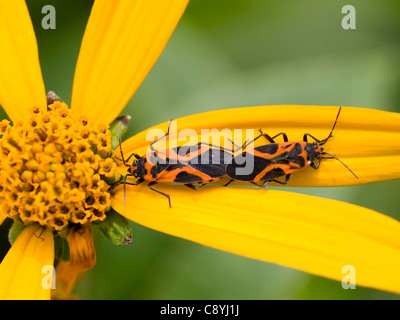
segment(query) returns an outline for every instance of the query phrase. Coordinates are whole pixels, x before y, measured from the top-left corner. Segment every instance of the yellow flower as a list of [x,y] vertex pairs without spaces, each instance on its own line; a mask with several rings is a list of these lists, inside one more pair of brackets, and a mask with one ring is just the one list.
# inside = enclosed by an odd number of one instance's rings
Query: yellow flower
[[[39,64],[36,41],[25,2],[0,0],[0,9],[5,19],[0,22],[0,39],[3,46],[0,56],[0,102],[14,124],[2,120],[0,127],[0,206],[0,223],[7,217],[15,220],[11,233],[19,234],[0,266],[0,299],[49,299],[55,284],[50,280],[55,275],[58,289],[53,291],[54,298],[68,298],[74,284],[97,262],[90,228],[110,219],[120,219],[109,210],[110,206],[126,218],[157,230],[206,245],[252,258],[284,265],[340,281],[343,277],[342,268],[351,264],[357,271],[357,284],[400,293],[400,278],[396,276],[400,265],[400,223],[375,211],[341,202],[287,192],[263,189],[213,186],[197,192],[181,186],[161,184],[156,187],[171,196],[173,206],[170,210],[165,198],[151,191],[144,183],[134,187],[126,186],[126,201],[123,186],[118,186],[110,193],[108,187],[120,178],[115,162],[120,156],[119,147],[111,155],[112,141],[109,125],[120,113],[158,58],[187,6],[188,0],[123,0],[116,2],[96,0],[84,36],[74,78],[71,110],[63,102],[52,99],[48,106]],[[325,159],[318,170],[307,168],[291,176],[289,186],[335,186],[360,184],[399,178],[400,142],[400,115],[392,113],[344,106],[332,138],[323,146],[357,173],[358,180],[338,161]],[[209,112],[179,119],[178,128],[190,128],[194,136],[201,135],[201,129],[227,129],[226,133],[239,129],[262,130],[278,133],[284,131],[293,139],[301,140],[305,131],[324,139],[331,129],[339,107],[283,106],[262,106]],[[127,140],[122,145],[123,153],[144,155],[149,145],[147,137],[151,128]],[[56,250],[69,244],[69,260]],[[216,137],[224,142],[228,140],[213,133],[203,138]],[[168,122],[155,127],[167,132]],[[58,261],[56,272],[52,269],[54,258]],[[129,237],[119,243],[131,243]]]
[[115,173],[116,168],[116,164],[111,158],[107,158],[104,162],[101,163],[100,167],[99,174],[103,175],[109,178],[113,176]]

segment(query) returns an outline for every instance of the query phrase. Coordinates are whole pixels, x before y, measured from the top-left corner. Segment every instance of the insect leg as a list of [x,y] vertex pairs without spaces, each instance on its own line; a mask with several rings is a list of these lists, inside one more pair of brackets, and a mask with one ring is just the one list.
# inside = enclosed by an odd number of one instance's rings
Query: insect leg
[[253,143],[258,139],[263,136],[263,135],[262,131],[261,134],[249,142],[247,139],[246,141],[241,148],[244,150],[247,146]]
[[266,181],[261,185],[260,185],[253,181],[251,181],[249,182],[261,188],[263,188],[267,186],[271,181]]
[[124,184],[124,205],[126,202],[126,185],[138,185],[144,181],[144,179],[139,179],[135,182],[134,183],[130,182],[126,182],[128,176],[133,176],[130,174],[126,174],[128,175],[125,175],[124,179],[120,181],[119,182],[112,185],[108,190],[108,192],[109,192],[117,186],[121,184]]
[[153,146],[153,144],[164,138],[168,136],[170,132],[171,124],[173,120],[172,118],[169,122],[168,130],[167,133],[166,133],[151,143],[150,146],[149,146],[152,151],[156,151]]
[[287,174],[285,180],[286,181],[282,181],[284,182],[274,179],[269,181],[270,182],[272,181],[283,185],[288,184],[290,178],[290,174]]
[[121,126],[119,129],[119,145],[121,156],[121,158],[115,157],[117,160],[122,161],[125,166],[129,167],[130,165],[126,163],[130,160],[130,158],[133,156],[137,157],[136,158],[136,159],[140,159],[140,156],[138,154],[134,153],[132,153],[125,161],[124,156],[122,151],[121,134]]
[[132,185],[136,186],[145,181],[144,180],[143,178],[138,179],[137,181],[133,183],[134,182],[126,182],[126,179],[128,175],[126,175],[123,182],[124,184],[124,205],[126,202],[126,185],[129,184],[127,185]]
[[[141,158],[138,154],[134,153],[132,153],[126,160],[125,158],[125,162],[129,162],[130,158],[133,156],[135,156],[136,159],[140,159]],[[115,155],[114,158],[120,161],[122,161],[124,160],[117,157]],[[124,163],[126,166],[130,167],[130,165],[127,165],[129,164]]]
[[319,144],[322,145],[320,144],[326,143],[327,140],[331,137],[332,137],[332,135],[328,136],[328,138],[321,140],[318,139],[311,135],[312,134],[305,133],[303,137],[303,141],[306,142],[308,142],[307,137],[311,137],[313,139]]
[[43,242],[44,240],[45,239],[41,237],[46,228],[44,227],[42,227],[42,229],[38,237],[35,232],[34,234],[35,238],[36,236],[37,238],[42,240]]
[[274,179],[270,180],[266,180],[261,186],[255,183],[252,183],[259,186],[260,187],[264,188],[268,186],[271,182],[274,182],[284,185],[288,183],[290,178],[290,174],[287,174],[285,180],[286,181],[282,181],[284,182]]
[[[272,137],[265,133],[260,129],[259,128],[260,135],[250,141],[246,140],[246,142],[242,145],[241,149],[243,149],[243,150],[249,145],[253,143],[258,139],[261,137],[263,137],[269,141],[271,143],[275,143],[274,139],[280,135],[282,135],[284,140],[284,142],[288,142],[288,138],[285,132],[282,132]],[[239,147],[235,144],[234,144],[232,140],[228,139],[231,143],[237,147]],[[235,152],[240,149],[240,147],[236,150],[234,150]]]
[[129,162],[130,159],[133,155],[136,159],[140,159],[142,157],[138,155],[139,154],[133,153],[126,159],[126,162]]
[[169,206],[170,208],[172,207],[171,204],[171,200],[169,195],[153,188],[152,186],[156,184],[158,182],[153,181],[151,182],[149,182],[148,186],[151,190],[156,192],[166,197],[167,197],[167,198],[169,202]]
[[206,183],[202,183],[204,184],[200,184],[199,186],[196,186],[192,184],[183,184],[193,190],[197,191],[198,190],[204,186],[206,185]]
[[[221,146],[214,145],[210,143],[204,142],[200,142],[196,145],[201,146],[199,145],[204,145],[212,147],[214,147],[221,150],[222,151],[234,152],[236,150],[230,149],[228,149]],[[233,140],[228,139],[233,145],[238,146],[236,145],[231,141]]]
[[244,144],[241,146],[239,146],[233,142],[230,138],[226,139],[233,144],[232,145],[236,147],[238,149],[233,150],[235,149],[232,149],[232,152],[235,152],[241,149],[244,149],[247,144],[248,140],[246,140]]
[[222,186],[224,186],[225,187],[232,183],[234,180],[235,179],[231,179],[229,182]]
[[285,132],[282,132],[272,137],[265,133],[260,129],[259,128],[260,135],[255,138],[249,142],[246,141],[244,145],[243,144],[242,149],[244,149],[249,145],[253,143],[258,139],[261,137],[263,137],[269,141],[271,143],[275,143],[274,139],[280,135],[282,135],[284,140],[284,142],[288,142],[288,138]]
[[288,142],[288,138],[285,132],[282,132],[272,137],[271,137],[267,134],[263,132],[262,132],[261,128],[259,131],[263,137],[269,141],[269,142],[274,143],[276,142],[272,139],[274,139],[280,135],[282,135],[284,140],[284,142]]
[[135,182],[124,182],[125,185],[131,185],[136,186],[140,184],[146,180],[143,179],[139,179]]
[[312,162],[311,162],[310,166],[314,169],[315,169],[315,170],[319,168],[321,162],[321,158],[318,163],[319,164],[316,164]]
[[124,165],[129,167],[130,165],[127,164],[127,163],[133,155],[134,157],[135,155],[136,159],[140,159],[140,156],[138,154],[134,153],[132,153],[125,161],[124,156],[122,151],[121,134],[121,126],[119,129],[119,146],[121,155],[121,159],[120,159],[116,157],[115,158],[123,162]]
[[109,187],[108,192],[109,192],[119,185],[122,184],[128,183],[126,181],[128,176],[131,176],[131,174],[126,174],[122,180],[116,183],[115,183]]

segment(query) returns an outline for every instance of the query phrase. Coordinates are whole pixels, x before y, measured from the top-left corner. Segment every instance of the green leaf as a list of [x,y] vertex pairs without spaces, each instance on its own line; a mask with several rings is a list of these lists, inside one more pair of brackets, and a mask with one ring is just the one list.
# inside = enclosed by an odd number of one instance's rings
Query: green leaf
[[25,228],[26,226],[21,223],[20,223],[17,221],[15,219],[12,225],[9,230],[8,237],[10,244],[13,245],[16,240],[21,233]]
[[105,237],[108,240],[114,244],[118,245],[123,244],[132,244],[132,231],[131,226],[128,220],[122,216],[112,209],[107,212],[107,216],[105,220],[92,225],[99,230]]
[[130,115],[126,115],[116,118],[110,125],[110,130],[112,138],[111,143],[111,152],[112,152],[116,149],[119,144],[120,138],[122,139],[122,138],[125,134],[127,130],[128,124],[131,119]]

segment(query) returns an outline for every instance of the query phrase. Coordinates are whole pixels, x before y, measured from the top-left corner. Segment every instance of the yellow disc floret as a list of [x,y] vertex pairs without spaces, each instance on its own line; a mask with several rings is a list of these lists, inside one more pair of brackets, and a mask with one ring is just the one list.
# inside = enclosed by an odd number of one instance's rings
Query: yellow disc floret
[[11,218],[19,218],[26,224],[36,222],[42,225],[51,227],[58,232],[71,224],[84,224],[105,219],[105,213],[110,207],[110,195],[107,190],[109,186],[103,179],[105,175],[109,178],[115,168],[110,161],[111,137],[109,129],[103,125],[93,127],[85,118],[75,119],[71,117],[70,110],[64,102],[56,101],[45,111],[39,108],[34,108],[26,121],[20,121],[11,126],[7,120],[0,121],[0,204],[2,212]]

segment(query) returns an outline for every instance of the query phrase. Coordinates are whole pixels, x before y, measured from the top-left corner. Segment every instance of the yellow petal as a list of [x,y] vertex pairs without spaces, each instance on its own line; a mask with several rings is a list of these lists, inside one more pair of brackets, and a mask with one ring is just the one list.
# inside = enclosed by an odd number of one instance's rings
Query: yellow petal
[[37,225],[30,225],[19,236],[5,257],[0,266],[0,299],[15,299],[22,300],[50,299],[51,289],[51,281],[53,272],[54,254],[54,241],[52,233],[50,230]]
[[112,207],[127,218],[147,227],[208,246],[252,258],[283,265],[318,275],[341,281],[347,273],[342,273],[343,267],[350,265],[354,268],[356,285],[365,286],[400,293],[400,279],[398,272],[400,265],[400,222],[368,209],[342,202],[287,192],[259,189],[210,187],[195,191],[176,186],[157,184],[157,189],[170,195],[173,207],[169,210],[167,198],[152,191],[144,183],[138,186],[127,186],[126,201],[125,205],[122,185],[117,188],[112,200]]
[[57,265],[57,287],[52,294],[53,299],[65,299],[69,297],[72,290],[79,280],[80,281],[87,271],[95,265],[96,261],[96,255],[92,237],[92,232],[90,228],[86,226],[79,226],[77,225],[69,230],[68,236],[68,240],[70,251],[70,260],[66,261],[60,261]]
[[[334,155],[347,165],[360,179],[355,178],[340,162],[334,159],[323,159],[318,170],[308,167],[292,174],[288,186],[337,186],[354,185],[396,179],[400,179],[400,114],[371,109],[348,107],[342,107],[332,138],[324,145],[325,151]],[[338,113],[339,107],[333,106],[278,105],[276,106],[264,106],[218,110],[189,116],[177,119],[177,135],[183,129],[193,129],[194,134],[200,134],[202,129],[216,129],[220,132],[227,129],[229,133],[234,129],[252,129],[253,136],[257,136],[260,128],[271,136],[285,131],[290,141],[302,141],[304,133],[308,133],[319,139],[324,139],[329,135]],[[129,139],[122,144],[124,154],[128,155],[135,152],[143,156],[154,138],[150,135],[146,138],[147,134],[157,128],[167,133],[168,121],[140,133]],[[220,144],[231,149],[232,144],[225,138]],[[266,140],[261,138],[256,141],[256,145],[270,143]],[[244,135],[237,144],[241,145],[246,139]],[[116,157],[120,157],[120,151],[118,147],[115,152]],[[275,142],[283,142],[282,137],[278,137]],[[237,183],[243,185],[248,185],[248,183]],[[314,139],[308,138],[309,143]]]
[[90,120],[96,122],[109,123],[115,119],[122,110],[148,73],[160,55],[176,26],[187,5],[188,0],[123,0],[119,1],[97,0],[94,4],[83,40],[76,69],[74,81],[71,107],[77,115],[84,115]]
[[36,38],[25,1],[21,0],[10,1],[6,0],[0,0],[0,41],[1,45],[0,60],[0,103],[12,121],[17,121],[26,117],[29,109],[35,106],[46,107],[46,96],[39,62]]

